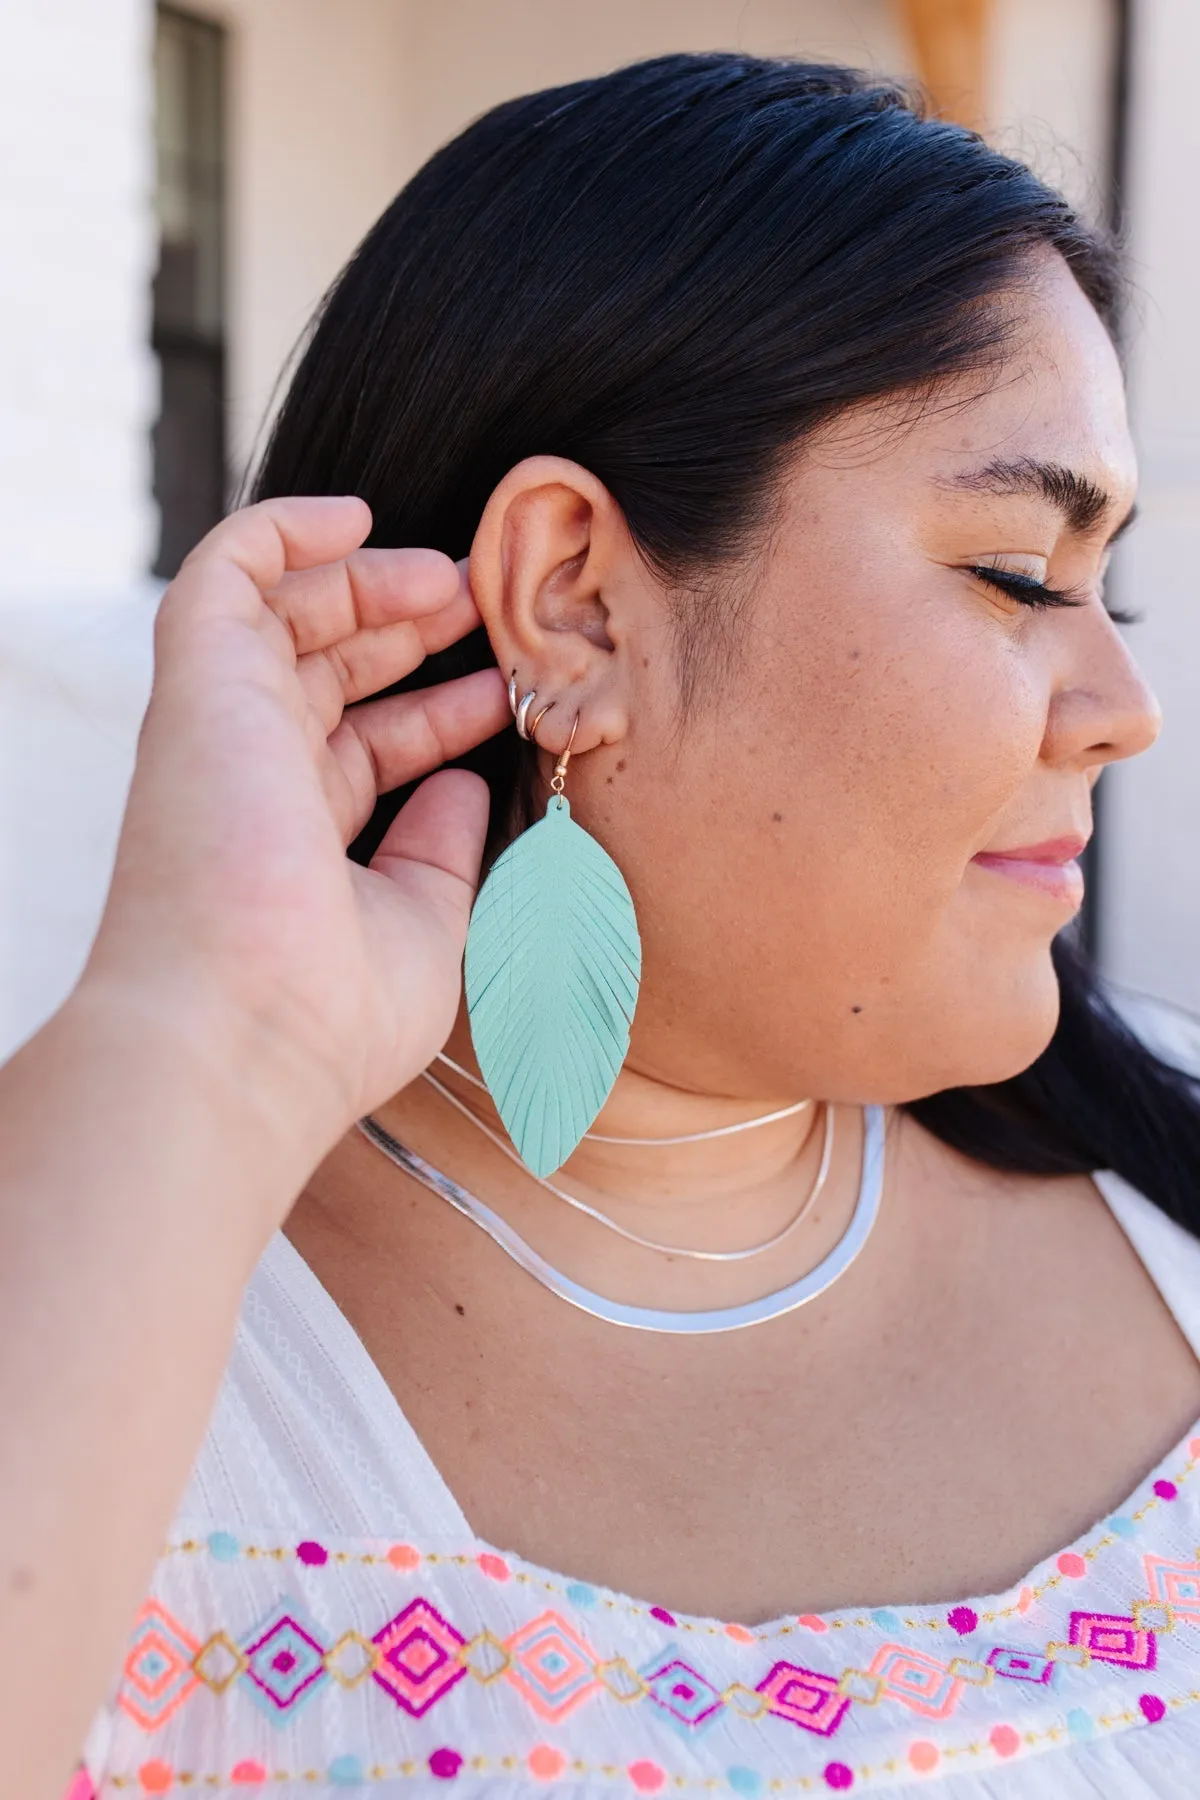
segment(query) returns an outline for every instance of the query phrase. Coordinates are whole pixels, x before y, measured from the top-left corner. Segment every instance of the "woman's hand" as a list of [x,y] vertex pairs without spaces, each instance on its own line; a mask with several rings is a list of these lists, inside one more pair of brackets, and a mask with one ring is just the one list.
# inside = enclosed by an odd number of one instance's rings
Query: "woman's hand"
[[355,498],[286,498],[263,502],[227,518],[191,553],[163,600],[156,629],[156,669],[108,904],[82,987],[108,1004],[143,1009],[156,1039],[176,1028],[193,1056],[200,1046],[318,1157],[358,1117],[417,1075],[447,1037],[458,1001],[462,950],[486,829],[487,792],[478,776],[449,770],[425,782],[397,817],[368,870],[346,861],[345,848],[366,822],[379,794],[421,776],[498,731],[509,719],[503,681],[494,668],[423,691],[359,704],[480,624],[463,574],[437,551],[358,549],[370,526],[369,508]]
[[226,1361],[246,1278],[310,1172],[354,1118],[415,1076],[445,1038],[456,1006],[462,945],[486,827],[487,795],[480,779],[459,771],[432,776],[398,817],[369,871],[348,864],[344,852],[382,790],[413,779],[498,730],[508,711],[496,670],[346,711],[479,623],[456,566],[433,551],[359,551],[371,521],[358,499],[269,501],[228,519],[192,554],[164,599],[156,633],[156,669],[110,895],[91,959],[73,996],[0,1072],[0,1737],[0,1800],[55,1800],[121,1657],[131,1620],[190,1468]]

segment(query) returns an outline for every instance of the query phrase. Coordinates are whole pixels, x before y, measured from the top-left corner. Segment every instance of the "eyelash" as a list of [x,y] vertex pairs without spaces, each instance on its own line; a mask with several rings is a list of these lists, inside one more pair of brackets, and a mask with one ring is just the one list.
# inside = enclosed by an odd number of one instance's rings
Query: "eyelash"
[[[1043,610],[1059,607],[1076,607],[1087,603],[1086,596],[1050,587],[1029,576],[984,565],[972,566],[971,573],[979,580],[1034,610]],[[1121,609],[1106,608],[1115,623],[1126,625],[1139,622],[1141,615]]]

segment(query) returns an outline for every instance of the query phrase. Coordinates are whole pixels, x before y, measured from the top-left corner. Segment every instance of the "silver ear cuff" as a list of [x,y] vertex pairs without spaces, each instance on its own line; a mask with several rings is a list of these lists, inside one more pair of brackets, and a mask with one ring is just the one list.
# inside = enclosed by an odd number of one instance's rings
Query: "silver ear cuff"
[[536,742],[536,733],[542,719],[555,703],[551,701],[542,706],[530,722],[529,715],[537,696],[534,688],[518,699],[517,674],[515,668],[511,673],[508,685],[508,697],[510,708],[515,719],[518,734],[523,740]]

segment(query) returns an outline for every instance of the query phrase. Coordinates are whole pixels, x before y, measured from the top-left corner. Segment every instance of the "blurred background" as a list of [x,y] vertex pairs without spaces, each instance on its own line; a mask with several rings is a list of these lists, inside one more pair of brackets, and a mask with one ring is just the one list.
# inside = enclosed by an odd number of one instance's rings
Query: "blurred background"
[[1105,778],[1086,929],[1106,972],[1127,987],[1200,1008],[1200,384],[1200,108],[1193,91],[1200,41],[1197,0],[580,0],[199,0],[185,8],[142,0],[7,0],[0,12],[0,220],[5,254],[0,316],[0,1056],[15,1047],[63,998],[84,959],[102,899],[149,677],[150,624],[163,581],[230,500],[258,440],[281,372],[322,292],[371,222],[424,157],[477,113],[508,96],[670,50],[730,49],[835,59],[923,82],[939,111],[983,129],[1126,234],[1135,288],[1126,330],[1135,427],[1143,463],[1143,518],[1112,572],[1119,603],[1145,611],[1132,640],[1163,700],[1167,727],[1151,755]]

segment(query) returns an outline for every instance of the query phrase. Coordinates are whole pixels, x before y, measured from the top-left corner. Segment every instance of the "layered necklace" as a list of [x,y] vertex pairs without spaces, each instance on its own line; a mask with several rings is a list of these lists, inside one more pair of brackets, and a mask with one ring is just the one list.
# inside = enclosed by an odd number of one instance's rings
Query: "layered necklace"
[[[879,1106],[864,1107],[862,1166],[858,1197],[847,1228],[828,1254],[804,1276],[776,1291],[734,1306],[690,1311],[633,1306],[612,1300],[579,1284],[549,1263],[491,1207],[394,1138],[371,1116],[358,1121],[360,1130],[389,1160],[468,1218],[520,1267],[551,1292],[591,1316],[613,1324],[665,1334],[688,1335],[726,1332],[781,1317],[823,1293],[848,1269],[863,1248],[877,1219],[883,1183],[885,1146],[884,1113]],[[826,1184],[834,1145],[834,1108],[825,1103],[820,1163],[811,1188],[786,1224],[768,1238],[742,1249],[714,1251],[665,1244],[634,1232],[580,1198],[541,1177],[533,1177],[545,1191],[610,1232],[646,1251],[701,1262],[734,1263],[751,1259],[781,1245],[810,1214]],[[750,1120],[674,1137],[634,1139],[587,1133],[591,1141],[648,1146],[699,1142],[762,1126],[799,1113],[813,1103],[806,1100]],[[423,1077],[454,1108],[527,1174],[524,1163],[509,1143],[428,1070]],[[478,1077],[443,1055],[438,1059],[472,1085],[487,1091]]]

